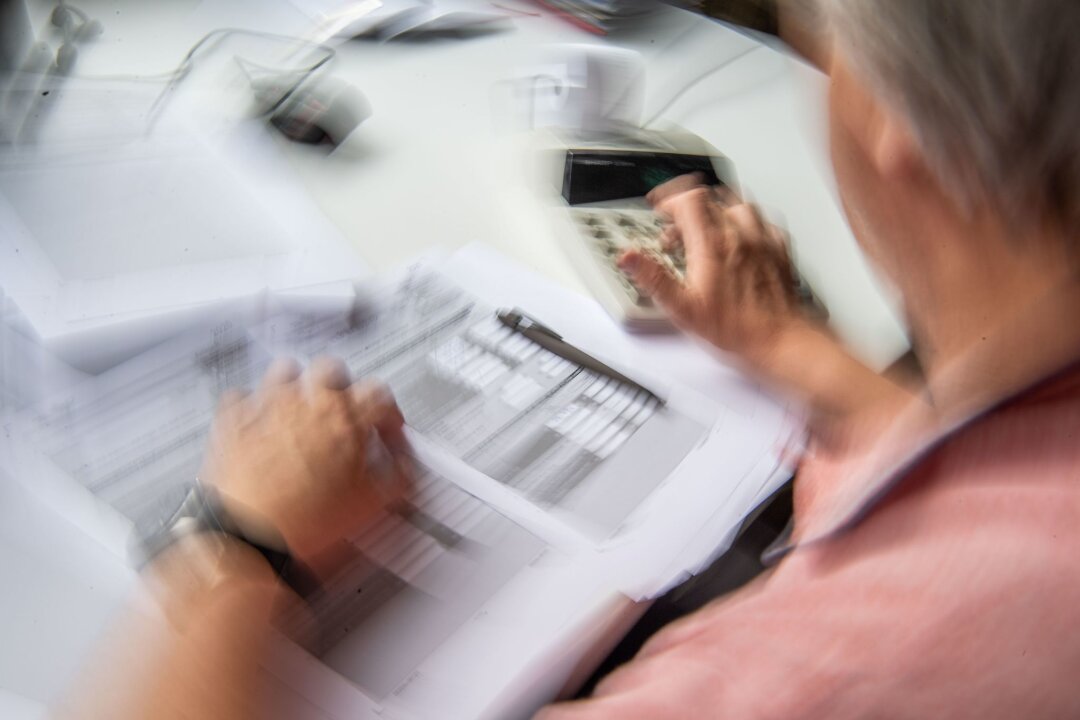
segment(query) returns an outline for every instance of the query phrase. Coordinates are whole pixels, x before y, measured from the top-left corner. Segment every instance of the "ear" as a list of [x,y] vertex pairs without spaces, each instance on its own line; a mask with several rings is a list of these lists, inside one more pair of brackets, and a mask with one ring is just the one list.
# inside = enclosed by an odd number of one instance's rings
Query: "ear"
[[879,104],[873,112],[873,117],[870,124],[869,153],[875,168],[881,177],[893,180],[909,180],[915,176],[922,175],[925,168],[921,153],[908,124],[905,120]]
[[883,178],[898,180],[921,165],[919,150],[905,118],[874,93],[850,69],[843,53],[834,50],[830,70],[830,118],[844,129],[844,145],[853,144],[869,166],[865,170]]

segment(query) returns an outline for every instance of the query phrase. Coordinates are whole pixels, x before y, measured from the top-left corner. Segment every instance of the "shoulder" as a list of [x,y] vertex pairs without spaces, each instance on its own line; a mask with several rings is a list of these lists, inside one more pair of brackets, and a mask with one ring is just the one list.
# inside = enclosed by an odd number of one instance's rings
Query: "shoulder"
[[1075,569],[1075,550],[1080,544],[1080,442],[1080,381],[1030,394],[986,416],[937,447],[890,496],[849,531],[818,545],[794,551],[769,577],[663,630],[634,661],[602,683],[594,700],[553,708],[545,718],[723,717],[774,718],[952,717],[957,718],[1072,717],[1080,715],[1072,670],[1080,660],[1080,642],[1069,629],[1080,625],[1080,576]]

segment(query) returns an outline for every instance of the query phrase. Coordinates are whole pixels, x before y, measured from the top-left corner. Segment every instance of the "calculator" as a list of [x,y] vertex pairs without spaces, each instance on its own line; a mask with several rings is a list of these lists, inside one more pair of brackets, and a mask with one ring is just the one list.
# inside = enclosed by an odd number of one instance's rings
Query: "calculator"
[[[732,161],[698,136],[673,126],[665,130],[625,129],[620,133],[589,137],[565,132],[553,134],[557,151],[551,154],[550,175],[565,203],[560,209],[559,232],[563,245],[583,282],[608,313],[630,331],[665,331],[674,327],[661,309],[617,267],[617,260],[627,249],[636,248],[664,263],[675,275],[685,276],[686,260],[682,246],[666,250],[661,242],[665,222],[653,212],[645,198],[649,191],[669,179],[694,172],[708,186],[724,185],[739,193]],[[825,319],[827,312],[803,277],[796,271],[796,293],[812,314]]]
[[[674,275],[685,277],[686,261],[683,247],[679,245],[669,250],[663,248],[661,238],[665,224],[652,210],[642,206],[580,206],[568,208],[572,229],[568,242],[579,247],[572,254],[579,274],[594,296],[611,316],[629,330],[660,331],[672,329],[671,323],[663,311],[618,268],[617,260],[627,249],[636,248],[665,264]],[[828,319],[828,312],[804,277],[795,269],[795,293],[800,302],[810,314],[822,320]]]
[[658,216],[649,209],[596,207],[573,207],[569,210],[575,233],[586,253],[579,253],[578,262],[593,264],[593,272],[580,272],[582,277],[594,295],[611,315],[629,328],[640,329],[666,329],[671,325],[664,314],[616,265],[618,258],[628,249],[637,248],[666,264],[670,270],[681,276],[685,274],[685,256],[681,247],[669,253],[664,251],[660,239],[664,224]]

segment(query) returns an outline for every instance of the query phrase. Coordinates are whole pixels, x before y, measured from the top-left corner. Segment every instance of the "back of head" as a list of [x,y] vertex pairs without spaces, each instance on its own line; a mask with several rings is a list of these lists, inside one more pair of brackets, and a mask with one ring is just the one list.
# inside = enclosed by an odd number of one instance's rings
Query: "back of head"
[[882,99],[907,119],[929,167],[945,189],[963,209],[986,203],[998,209],[1005,220],[1017,227],[1051,223],[1070,238],[1080,236],[1080,3],[1075,0],[822,0],[836,40],[855,70]]

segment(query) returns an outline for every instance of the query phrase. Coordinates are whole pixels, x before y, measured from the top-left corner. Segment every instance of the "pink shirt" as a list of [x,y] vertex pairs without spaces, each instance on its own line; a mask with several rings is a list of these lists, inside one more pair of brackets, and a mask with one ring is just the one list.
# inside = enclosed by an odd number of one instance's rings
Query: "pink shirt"
[[[545,720],[664,718],[980,718],[1080,718],[1080,370],[1075,370],[966,427],[934,451],[850,529],[792,552],[771,574],[673,624],[652,638],[635,659],[605,679],[590,700],[549,707],[537,716]],[[850,491],[843,479],[860,477],[844,462],[812,457],[803,462],[795,494],[796,536],[809,537]]]

